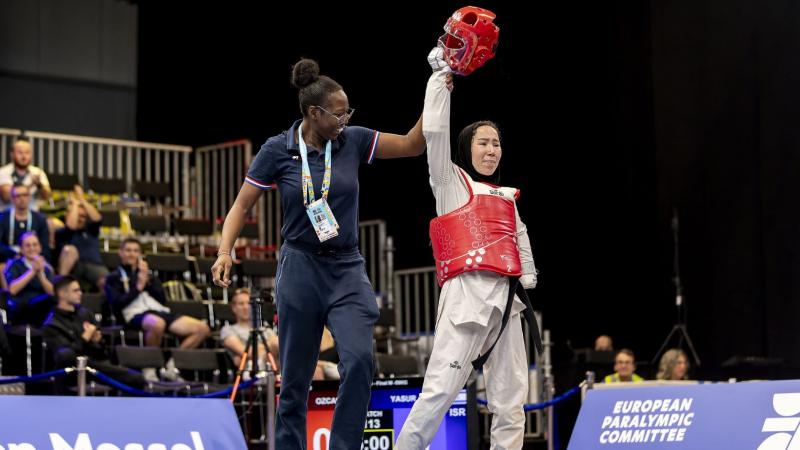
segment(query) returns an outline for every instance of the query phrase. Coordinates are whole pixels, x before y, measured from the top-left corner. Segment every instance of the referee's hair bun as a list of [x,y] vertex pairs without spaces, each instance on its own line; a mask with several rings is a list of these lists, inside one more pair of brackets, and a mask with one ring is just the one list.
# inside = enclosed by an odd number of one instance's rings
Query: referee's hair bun
[[320,75],[320,71],[318,63],[311,59],[303,58],[296,63],[293,67],[292,74],[292,83],[296,88],[300,89],[304,88],[317,81]]

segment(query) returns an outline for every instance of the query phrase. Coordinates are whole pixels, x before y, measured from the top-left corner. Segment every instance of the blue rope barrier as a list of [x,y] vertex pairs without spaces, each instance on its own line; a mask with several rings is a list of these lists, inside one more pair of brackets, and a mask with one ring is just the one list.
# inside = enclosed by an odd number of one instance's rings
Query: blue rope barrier
[[116,380],[99,371],[95,370],[94,371],[90,371],[90,373],[101,381],[114,387],[124,392],[135,395],[139,396],[154,397],[163,396],[156,393],[145,391],[140,390],[127,385]]
[[[221,391],[213,392],[196,396],[193,398],[208,398],[227,397],[233,390],[233,386]],[[256,380],[252,379],[244,382],[241,382],[238,389],[240,390],[248,387],[255,383]]]
[[[110,385],[122,391],[133,395],[151,397],[171,397],[173,396],[163,393],[159,393],[143,391],[120,382],[97,370],[94,370],[89,372],[101,381]],[[195,396],[186,396],[186,398],[210,398],[223,397],[229,395],[232,391],[232,387],[223,390]],[[248,381],[240,383],[240,389],[250,387],[256,380],[248,380]]]
[[[561,402],[565,400],[580,391],[580,386],[576,386],[561,395],[556,397],[549,401],[535,404],[528,404],[524,405],[524,410],[529,411],[543,409]],[[480,404],[485,405],[489,402],[480,398],[476,400]]]
[[46,379],[52,377],[64,375],[69,372],[73,370],[72,368],[68,369],[64,368],[44,373],[35,375],[28,377],[23,376],[5,379],[0,379],[0,384],[25,383],[37,381],[42,379]]

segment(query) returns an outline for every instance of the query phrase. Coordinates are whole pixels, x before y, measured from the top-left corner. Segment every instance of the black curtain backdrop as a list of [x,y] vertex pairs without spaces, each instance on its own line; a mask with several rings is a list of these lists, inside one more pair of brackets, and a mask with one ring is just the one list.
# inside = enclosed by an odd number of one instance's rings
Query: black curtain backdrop
[[800,220],[795,198],[800,191],[798,183],[798,118],[800,67],[797,56],[800,46],[800,29],[796,26],[800,5],[791,1],[707,0],[700,2],[653,2],[652,20],[655,151],[658,170],[658,202],[661,222],[671,206],[676,206],[681,214],[682,258],[687,294],[691,309],[691,331],[696,334],[700,352],[713,362],[736,354],[778,357],[796,366],[800,341],[795,323],[798,312],[798,248],[798,227]]
[[[498,121],[503,133],[502,182],[523,189],[518,208],[529,230],[541,279],[533,301],[543,310],[545,326],[552,330],[558,356],[570,357],[565,348],[590,346],[597,334],[612,334],[617,347],[632,347],[643,361],[651,359],[674,322],[671,219],[673,208],[679,213],[682,278],[689,310],[689,329],[706,366],[715,366],[735,354],[779,357],[796,364],[799,339],[793,322],[797,314],[800,215],[793,199],[798,191],[798,131],[800,28],[800,6],[793,0],[619,1],[578,4],[552,2],[526,7],[517,2],[477,2],[497,12],[501,42],[497,58],[472,76],[457,79],[452,120],[454,131],[477,119]],[[290,67],[301,55],[318,59],[323,73],[341,82],[356,112],[352,123],[388,132],[405,133],[420,115],[429,68],[425,59],[449,15],[462,3],[387,4],[374,12],[347,2],[274,6],[253,2],[184,3],[139,1],[138,139],[196,145],[250,137],[256,148],[299,116],[296,93],[289,84]],[[386,219],[397,248],[396,268],[431,265],[426,226],[435,213],[424,157],[380,162],[361,170],[361,217]]]

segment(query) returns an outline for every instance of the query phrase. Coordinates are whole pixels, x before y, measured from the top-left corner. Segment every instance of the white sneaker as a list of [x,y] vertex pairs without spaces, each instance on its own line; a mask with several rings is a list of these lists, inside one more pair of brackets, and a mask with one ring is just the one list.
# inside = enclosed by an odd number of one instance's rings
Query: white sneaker
[[160,379],[155,368],[143,368],[142,371],[143,378],[148,382],[151,383],[159,382],[161,380]]
[[170,358],[167,362],[165,367],[162,371],[162,375],[166,380],[173,381],[186,381],[180,376],[180,372],[175,366],[174,359]]

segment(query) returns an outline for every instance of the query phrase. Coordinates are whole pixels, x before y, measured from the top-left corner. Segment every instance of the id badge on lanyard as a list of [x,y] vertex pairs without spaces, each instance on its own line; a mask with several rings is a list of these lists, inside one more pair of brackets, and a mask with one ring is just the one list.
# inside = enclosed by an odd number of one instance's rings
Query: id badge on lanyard
[[338,236],[338,232],[339,226],[327,201],[328,195],[330,189],[331,169],[331,141],[327,141],[325,152],[325,170],[323,178],[321,190],[322,198],[315,200],[314,188],[309,165],[308,164],[307,147],[302,136],[302,122],[298,128],[298,140],[302,164],[301,176],[303,197],[308,216],[320,242],[324,242],[329,239]]
[[313,202],[307,206],[307,213],[311,221],[320,242],[323,242],[337,236],[339,226],[325,198],[321,198]]

